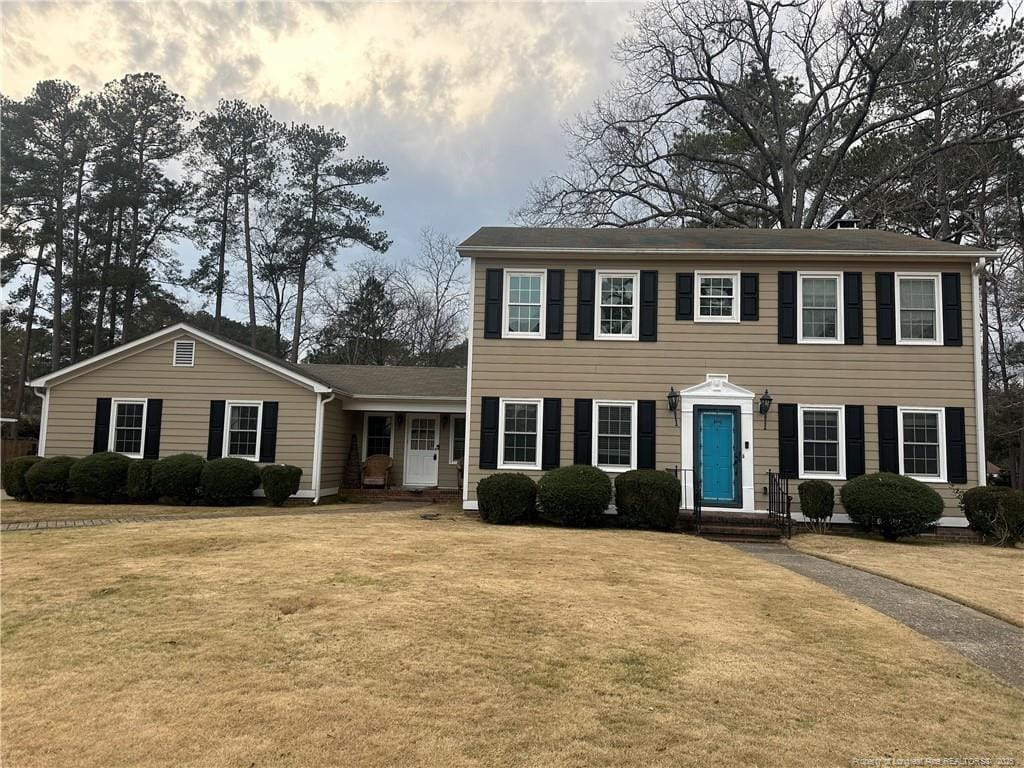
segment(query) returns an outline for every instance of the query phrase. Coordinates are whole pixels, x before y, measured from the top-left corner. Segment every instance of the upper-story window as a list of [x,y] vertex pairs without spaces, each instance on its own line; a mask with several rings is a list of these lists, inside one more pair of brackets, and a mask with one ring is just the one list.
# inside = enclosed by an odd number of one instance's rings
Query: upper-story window
[[941,323],[941,313],[937,312],[939,292],[939,276],[934,274],[900,274],[896,276],[897,342],[903,344],[935,344],[942,342]]
[[799,334],[798,341],[802,343],[843,343],[842,288],[841,275],[836,273],[800,273],[798,290],[799,318],[798,328]]
[[637,313],[639,272],[607,272],[599,271],[597,275],[598,289],[597,324],[597,339],[638,339]]
[[506,321],[503,336],[512,338],[521,337],[544,337],[544,331],[545,271],[527,271],[505,270],[505,313]]
[[696,273],[696,280],[699,290],[696,320],[700,321],[721,322],[733,322],[739,320],[739,303],[736,296],[739,279],[739,275],[734,273]]

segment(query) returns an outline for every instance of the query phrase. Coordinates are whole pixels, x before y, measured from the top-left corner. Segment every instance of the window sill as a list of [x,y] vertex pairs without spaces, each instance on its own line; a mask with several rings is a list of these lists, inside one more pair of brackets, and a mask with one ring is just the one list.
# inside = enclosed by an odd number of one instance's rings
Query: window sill
[[844,475],[838,474],[810,473],[802,473],[798,475],[798,479],[803,480],[828,480],[843,481],[846,479]]
[[723,324],[738,323],[742,322],[739,317],[703,317],[695,315],[694,320],[695,322],[706,323],[718,323]]
[[845,339],[803,338],[798,338],[798,344],[813,345],[839,345],[845,343]]
[[639,339],[638,335],[605,335],[595,334],[595,340],[600,341],[638,341]]
[[541,468],[540,464],[509,464],[499,463],[497,469],[502,470],[540,470]]
[[940,346],[945,343],[941,340],[936,339],[930,340],[905,340],[897,339],[896,344],[900,346]]
[[922,476],[906,475],[903,476],[925,483],[934,484],[944,484],[948,482],[945,477],[929,476]]
[[635,467],[631,466],[609,466],[595,465],[596,468],[606,473],[613,474],[618,474],[635,470]]
[[514,333],[508,332],[502,334],[501,339],[538,339],[543,340],[545,336],[544,332],[530,333]]
[[241,459],[253,462],[258,464],[258,456],[236,455],[226,454],[222,457],[224,458]]

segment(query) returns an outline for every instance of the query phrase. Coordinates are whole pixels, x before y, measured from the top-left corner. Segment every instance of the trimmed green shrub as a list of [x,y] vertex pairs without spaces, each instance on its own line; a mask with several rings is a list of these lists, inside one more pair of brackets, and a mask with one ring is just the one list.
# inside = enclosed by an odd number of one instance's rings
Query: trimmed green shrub
[[127,470],[123,493],[129,500],[139,502],[149,502],[155,500],[152,475],[156,460],[150,459],[138,459],[132,461]]
[[264,466],[260,472],[260,476],[265,496],[275,506],[280,506],[290,497],[298,492],[302,475],[302,469],[296,466],[283,464],[273,464]]
[[221,458],[207,462],[202,470],[200,478],[200,491],[203,499],[214,504],[232,504],[251,498],[252,492],[258,488],[260,483],[260,474],[259,469],[254,462],[239,458]]
[[151,475],[154,496],[159,499],[166,498],[190,504],[196,497],[205,460],[195,454],[183,453],[159,459],[153,466]]
[[666,472],[650,469],[629,471],[618,475],[614,481],[617,522],[624,527],[672,531],[677,527],[681,497],[681,484],[675,477]]
[[589,527],[603,524],[606,510],[612,499],[612,483],[606,474],[595,467],[587,465],[572,465],[551,470],[541,477],[537,487],[540,516],[545,520],[557,525]]
[[485,522],[497,524],[515,524],[529,521],[535,516],[536,508],[537,486],[533,479],[522,473],[494,474],[484,478],[477,483],[477,494],[480,516]]
[[4,464],[2,469],[3,489],[7,494],[15,499],[24,501],[31,500],[31,495],[25,477],[31,466],[43,460],[41,456],[23,456],[14,458]]
[[45,458],[31,466],[25,474],[25,478],[32,501],[45,502],[63,502],[68,500],[69,494],[69,474],[77,459],[67,456],[58,456],[49,458]]
[[811,479],[800,483],[798,489],[801,511],[808,522],[809,527],[815,532],[822,533],[827,530],[828,522],[833,513],[835,498],[835,490],[833,485],[825,480]]
[[78,460],[71,469],[69,475],[69,487],[73,496],[100,502],[109,502],[122,493],[132,459],[115,452],[99,452],[84,457]]
[[844,484],[840,493],[843,506],[852,520],[866,530],[876,530],[888,541],[933,530],[941,517],[944,507],[942,498],[933,488],[915,479],[891,473],[874,473],[858,477]]
[[961,505],[968,520],[970,528],[980,534],[984,539],[1002,546],[1014,546],[1024,535],[1024,493],[1004,486],[980,486],[966,491],[962,496]]

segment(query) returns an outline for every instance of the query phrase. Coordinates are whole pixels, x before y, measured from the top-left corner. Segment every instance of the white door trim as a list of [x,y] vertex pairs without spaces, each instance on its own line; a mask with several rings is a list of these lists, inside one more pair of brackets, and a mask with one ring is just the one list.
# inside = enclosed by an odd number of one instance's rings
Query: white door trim
[[729,382],[727,374],[707,374],[705,382],[682,390],[680,394],[681,426],[682,509],[693,509],[694,501],[694,411],[697,406],[732,406],[740,408],[742,464],[741,472],[742,492],[742,507],[721,508],[701,506],[706,511],[754,512],[753,421],[753,401],[757,394]]
[[440,449],[435,447],[435,454],[437,458],[434,463],[434,473],[432,481],[419,481],[413,482],[409,477],[409,469],[410,465],[409,458],[412,427],[412,419],[432,419],[435,427],[435,446],[440,445],[440,416],[436,413],[406,414],[405,435],[404,444],[405,442],[403,473],[403,485],[417,487],[433,487],[438,485],[438,470],[440,462]]

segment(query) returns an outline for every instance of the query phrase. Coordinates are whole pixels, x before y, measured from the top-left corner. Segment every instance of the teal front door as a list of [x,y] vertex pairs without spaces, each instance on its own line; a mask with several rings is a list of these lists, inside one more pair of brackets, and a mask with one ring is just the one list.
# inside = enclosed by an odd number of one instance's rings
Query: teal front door
[[701,496],[704,502],[716,506],[741,506],[739,474],[741,464],[738,449],[739,410],[731,408],[709,408],[697,408],[696,439],[699,477],[701,482]]

